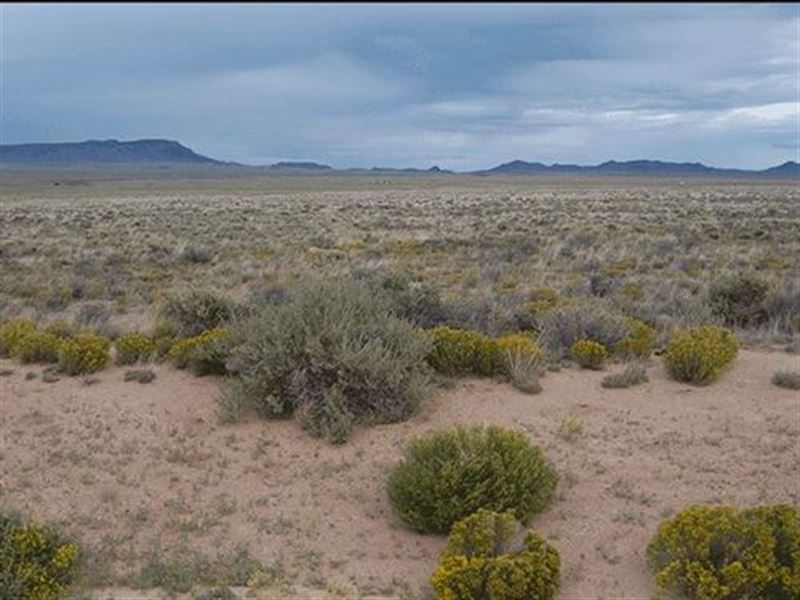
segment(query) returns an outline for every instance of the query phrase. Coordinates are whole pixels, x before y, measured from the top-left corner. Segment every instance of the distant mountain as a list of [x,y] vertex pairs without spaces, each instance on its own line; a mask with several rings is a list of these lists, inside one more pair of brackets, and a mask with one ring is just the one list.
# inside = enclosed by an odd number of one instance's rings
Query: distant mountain
[[[255,175],[268,173],[289,174],[304,174],[325,173],[437,175],[455,173],[436,166],[427,169],[411,168],[386,168],[382,167],[337,169],[328,165],[307,161],[284,161],[265,166],[252,166],[216,160],[199,154],[178,142],[164,139],[145,139],[131,141],[99,140],[71,143],[0,144],[0,163],[9,167],[54,167],[62,171],[77,168],[112,171],[114,166],[129,174],[133,166],[138,171],[153,171],[152,166],[177,172],[191,171],[191,176],[226,176]],[[709,167],[700,163],[679,163],[654,160],[610,161],[597,165],[551,164],[515,160],[487,170],[475,171],[466,174],[479,175],[504,174],[509,175],[580,174],[644,176],[731,176],[785,178],[800,178],[800,164],[792,161],[760,171]],[[208,170],[203,167],[214,167]]]
[[547,165],[537,162],[530,162],[515,160],[487,170],[473,172],[477,174],[526,174],[531,175],[538,174],[559,173],[646,176],[699,176],[703,175],[716,176],[731,175],[748,176],[787,177],[800,175],[800,165],[791,160],[781,165],[760,171],[736,169],[726,169],[706,166],[701,163],[677,163],[654,160],[608,161],[595,166],[565,165],[559,164]]
[[302,162],[284,161],[273,164],[268,168],[275,169],[290,170],[313,171],[329,171],[333,170],[331,166],[312,162]]
[[41,143],[0,145],[0,162],[29,165],[60,165],[104,163],[124,164],[169,163],[213,165],[225,164],[198,154],[178,142],[164,139],[144,139],[124,142],[116,140],[92,140],[74,143]]
[[763,171],[764,174],[774,176],[787,177],[800,178],[800,164],[794,161],[787,161],[781,165],[769,168]]
[[443,169],[437,166],[433,166],[427,169],[413,168],[374,167],[368,169],[364,168],[352,168],[346,170],[352,172],[390,173],[429,174],[452,174],[454,171]]

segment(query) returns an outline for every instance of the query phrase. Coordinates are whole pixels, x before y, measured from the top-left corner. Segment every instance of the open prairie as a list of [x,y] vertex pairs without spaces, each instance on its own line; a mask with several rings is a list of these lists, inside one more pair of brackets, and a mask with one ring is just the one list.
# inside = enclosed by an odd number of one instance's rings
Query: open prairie
[[[228,376],[197,377],[165,360],[139,361],[156,376],[147,386],[125,379],[128,367],[116,366],[74,377],[9,357],[0,361],[0,481],[3,506],[58,526],[79,543],[83,565],[75,596],[97,598],[226,597],[301,598],[429,598],[429,581],[447,536],[415,533],[397,516],[387,495],[387,479],[409,440],[454,425],[501,425],[521,432],[550,458],[560,478],[552,504],[528,523],[561,553],[561,598],[649,598],[657,591],[644,554],[661,521],[692,504],[800,504],[800,393],[772,383],[773,373],[800,371],[800,190],[794,181],[671,178],[346,175],[211,179],[63,179],[46,174],[33,178],[4,174],[0,207],[0,318],[31,320],[42,329],[57,322],[114,340],[132,331],[149,335],[160,326],[164,301],[189,288],[219,294],[239,306],[279,306],[297,283],[316,276],[330,279],[392,277],[428,294],[412,306],[419,322],[443,323],[492,338],[523,331],[541,344],[540,393],[523,393],[501,377],[443,377],[410,418],[398,422],[357,426],[342,445],[313,436],[295,419],[221,418],[219,399]],[[598,370],[578,368],[566,347],[545,339],[549,315],[560,311],[634,319],[653,328],[653,353],[638,359],[647,380],[624,390],[603,384],[631,363],[614,355]],[[710,386],[675,381],[664,366],[663,351],[676,332],[699,325],[729,326],[744,347]],[[714,286],[745,274],[764,284],[763,294],[732,318],[711,301]]]
[[98,181],[41,176],[33,183],[4,174],[0,250],[0,314],[6,317],[22,314],[44,319],[69,318],[93,308],[91,315],[122,331],[149,326],[154,316],[150,308],[164,293],[191,285],[220,290],[242,300],[280,289],[308,273],[338,274],[355,270],[379,268],[408,273],[417,281],[435,286],[449,300],[474,303],[490,330],[528,298],[531,290],[551,288],[565,296],[592,296],[597,302],[617,304],[638,315],[696,324],[712,318],[704,294],[711,282],[726,274],[755,270],[774,286],[773,311],[763,326],[745,333],[755,341],[790,342],[798,324],[789,322],[797,313],[800,225],[800,191],[793,180],[657,179],[610,177],[329,176],[248,178],[206,180]]

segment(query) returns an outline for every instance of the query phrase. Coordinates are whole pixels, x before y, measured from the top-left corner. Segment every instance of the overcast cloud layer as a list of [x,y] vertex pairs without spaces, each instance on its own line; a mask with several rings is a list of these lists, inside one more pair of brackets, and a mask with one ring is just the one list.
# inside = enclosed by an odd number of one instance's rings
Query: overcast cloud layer
[[337,166],[442,167],[460,170],[484,168],[513,159],[584,164],[639,158],[702,162],[716,166],[761,168],[798,158],[800,130],[800,10],[797,5],[337,5],[1,5],[2,143],[157,137],[177,139],[204,155],[259,165],[284,160],[314,160]]

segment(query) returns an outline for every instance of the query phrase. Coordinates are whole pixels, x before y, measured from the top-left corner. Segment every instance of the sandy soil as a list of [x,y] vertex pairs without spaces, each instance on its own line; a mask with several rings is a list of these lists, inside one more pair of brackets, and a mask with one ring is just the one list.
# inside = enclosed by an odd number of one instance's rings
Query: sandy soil
[[[393,514],[385,492],[386,477],[408,440],[434,429],[465,423],[496,423],[526,431],[547,452],[563,476],[557,502],[530,524],[545,534],[560,551],[562,560],[562,598],[649,598],[653,590],[643,553],[660,520],[691,503],[800,503],[800,393],[771,386],[770,375],[778,368],[799,368],[797,355],[743,351],[730,372],[710,387],[693,387],[667,380],[660,361],[654,360],[648,370],[650,383],[626,390],[605,390],[599,384],[605,373],[570,370],[547,374],[542,395],[528,396],[489,380],[466,380],[436,396],[417,417],[405,423],[361,430],[343,447],[312,439],[294,423],[255,420],[233,425],[219,424],[214,412],[218,382],[163,367],[152,384],[123,383],[123,369],[111,368],[97,375],[95,384],[86,386],[80,378],[63,378],[55,384],[25,379],[25,372],[39,370],[0,360],[0,367],[15,370],[0,379],[2,503],[44,519],[58,521],[107,558],[115,569],[135,564],[156,539],[164,550],[181,544],[208,554],[244,541],[258,560],[280,567],[297,589],[323,589],[333,581],[353,581],[366,595],[397,598],[405,589],[418,594],[435,564],[445,538],[410,533]],[[140,598],[143,591],[106,590],[96,597]]]

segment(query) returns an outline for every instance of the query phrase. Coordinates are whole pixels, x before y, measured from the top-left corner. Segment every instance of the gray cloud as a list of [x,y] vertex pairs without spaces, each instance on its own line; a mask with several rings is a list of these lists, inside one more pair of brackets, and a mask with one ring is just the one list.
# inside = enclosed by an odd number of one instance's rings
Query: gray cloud
[[461,169],[479,168],[516,158],[549,162],[597,162],[609,159],[652,158],[701,161],[722,166],[762,167],[798,157],[800,82],[800,15],[796,5],[250,5],[1,5],[2,137],[3,143],[101,138],[172,137],[214,157],[257,163],[288,159],[314,159],[340,166],[440,166]]

